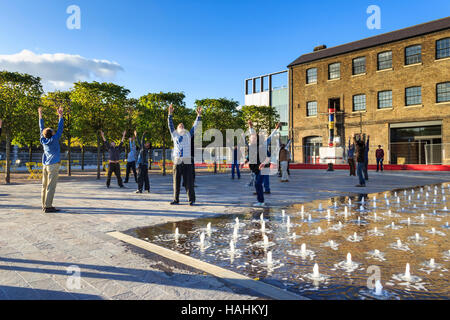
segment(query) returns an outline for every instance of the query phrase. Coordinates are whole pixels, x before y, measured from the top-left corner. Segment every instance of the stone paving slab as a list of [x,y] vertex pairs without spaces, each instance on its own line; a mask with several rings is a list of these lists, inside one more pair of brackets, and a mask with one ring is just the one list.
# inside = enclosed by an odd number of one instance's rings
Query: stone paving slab
[[[133,228],[227,213],[239,213],[253,210],[251,204],[256,201],[252,188],[247,187],[250,177],[246,172],[240,180],[231,180],[229,175],[198,175],[196,180],[198,205],[193,207],[182,205],[173,207],[169,205],[172,195],[171,176],[151,176],[151,194],[135,194],[136,183],[128,184],[128,189],[118,189],[113,182],[111,189],[105,189],[105,180],[85,179],[65,179],[58,184],[54,205],[63,211],[55,214],[42,214],[40,208],[40,185],[36,183],[0,185],[0,299],[225,299],[262,299],[261,295],[226,284],[216,278],[156,256],[148,254],[110,237],[106,233],[112,231],[125,231]],[[281,184],[276,176],[271,178],[271,195],[266,196],[266,201],[270,206],[282,207],[297,203],[362,192],[369,193],[450,181],[450,172],[397,172],[369,173],[370,180],[364,190],[354,187],[358,179],[349,176],[346,171],[327,172],[318,170],[292,170],[291,182]],[[81,289],[67,289],[67,267],[77,265],[81,271]],[[186,195],[182,193],[181,200],[184,205],[187,201]]]

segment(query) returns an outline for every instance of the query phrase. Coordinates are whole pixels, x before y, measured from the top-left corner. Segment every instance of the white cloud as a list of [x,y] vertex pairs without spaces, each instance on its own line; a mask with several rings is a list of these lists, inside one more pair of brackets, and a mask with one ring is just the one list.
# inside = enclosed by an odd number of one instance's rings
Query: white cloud
[[123,71],[123,68],[117,63],[106,60],[88,59],[81,56],[61,53],[51,54],[37,54],[29,50],[24,50],[19,53],[10,55],[0,55],[0,70],[5,70],[13,72],[27,73],[32,75],[41,77],[43,84],[45,90],[63,90],[71,88],[74,82],[80,81],[103,80],[108,80],[114,78],[119,71]]

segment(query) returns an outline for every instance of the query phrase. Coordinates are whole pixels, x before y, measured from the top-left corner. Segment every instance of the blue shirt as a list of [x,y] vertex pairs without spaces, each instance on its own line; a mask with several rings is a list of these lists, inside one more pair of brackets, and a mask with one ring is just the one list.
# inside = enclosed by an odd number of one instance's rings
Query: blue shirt
[[130,152],[128,153],[127,162],[135,162],[136,160],[136,146],[134,141],[132,139],[130,142]]
[[62,135],[64,127],[64,122],[63,118],[59,118],[58,128],[56,134],[49,139],[44,137],[42,133],[45,128],[43,119],[40,119],[39,123],[41,135],[40,142],[43,146],[44,152],[42,161],[43,165],[50,165],[55,164],[60,162],[60,143],[59,141]]

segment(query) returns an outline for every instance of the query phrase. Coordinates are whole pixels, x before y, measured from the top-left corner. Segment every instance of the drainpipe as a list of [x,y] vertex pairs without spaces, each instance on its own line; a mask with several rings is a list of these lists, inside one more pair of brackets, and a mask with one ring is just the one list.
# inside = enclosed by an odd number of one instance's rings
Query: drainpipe
[[[290,117],[289,121],[290,133],[290,139],[293,139],[294,137],[293,115],[293,69],[292,66],[289,70],[289,78],[290,82],[289,89],[290,98],[289,109]],[[296,141],[294,140],[291,144],[291,153],[290,151],[292,163],[293,162],[295,162],[294,149],[295,151],[294,145]]]

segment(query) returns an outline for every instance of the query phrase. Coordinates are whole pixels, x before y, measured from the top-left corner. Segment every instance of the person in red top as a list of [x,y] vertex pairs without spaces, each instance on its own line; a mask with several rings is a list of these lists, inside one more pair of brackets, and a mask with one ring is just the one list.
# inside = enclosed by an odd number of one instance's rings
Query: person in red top
[[382,145],[378,145],[378,149],[376,150],[376,154],[377,170],[376,169],[377,173],[381,167],[381,171],[383,171],[384,152],[384,151],[381,146]]

